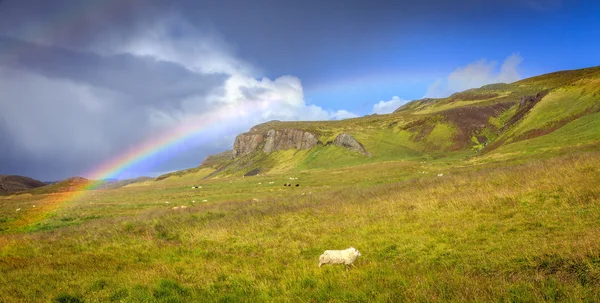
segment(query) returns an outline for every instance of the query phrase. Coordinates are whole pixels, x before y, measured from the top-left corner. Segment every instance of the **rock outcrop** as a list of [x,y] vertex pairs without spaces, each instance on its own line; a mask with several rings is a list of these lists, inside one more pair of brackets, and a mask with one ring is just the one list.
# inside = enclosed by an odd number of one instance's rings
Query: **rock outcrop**
[[305,131],[294,129],[273,130],[272,129],[267,132],[265,143],[263,150],[266,153],[270,153],[278,150],[297,149],[304,150],[309,149],[317,145],[319,142],[315,134]]
[[270,153],[274,151],[292,149],[309,149],[317,145],[319,142],[316,135],[310,132],[296,129],[282,129],[278,130],[272,129],[264,133],[251,132],[242,134],[237,136],[234,145],[233,158],[248,154],[260,148],[261,144],[263,152]]
[[233,152],[233,157],[236,158],[240,156],[248,154],[256,150],[261,143],[263,142],[264,138],[263,134],[253,133],[244,133],[237,136],[234,143]]
[[366,156],[371,156],[371,153],[370,153],[365,149],[361,143],[356,140],[353,136],[345,133],[343,133],[338,135],[332,143],[332,144],[350,149],[350,150],[358,152]]
[[[248,154],[260,149],[267,154],[271,153],[275,151],[292,149],[305,150],[310,149],[319,144],[324,144],[318,140],[317,135],[311,132],[297,129],[271,129],[267,131],[260,132],[253,128],[250,132],[238,135],[234,143],[233,156],[235,158]],[[372,156],[351,134],[343,133],[337,136],[334,141],[330,141],[323,145],[334,145],[346,148],[360,153],[366,156]]]

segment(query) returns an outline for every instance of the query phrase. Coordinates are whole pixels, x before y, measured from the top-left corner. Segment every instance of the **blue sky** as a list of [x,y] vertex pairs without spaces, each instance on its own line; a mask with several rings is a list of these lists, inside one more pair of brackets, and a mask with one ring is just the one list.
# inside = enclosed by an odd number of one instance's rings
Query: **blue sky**
[[320,1],[230,0],[174,1],[152,0],[98,0],[82,1],[0,0],[0,174],[19,174],[45,180],[56,180],[93,171],[104,163],[176,129],[219,115],[216,122],[201,127],[191,136],[124,170],[118,178],[152,175],[196,166],[209,154],[231,148],[235,136],[256,124],[271,120],[310,120],[339,119],[378,113],[388,113],[408,101],[425,97],[444,97],[454,92],[494,82],[511,82],[538,74],[600,65],[600,2],[580,0],[462,0],[382,1],[340,0]]

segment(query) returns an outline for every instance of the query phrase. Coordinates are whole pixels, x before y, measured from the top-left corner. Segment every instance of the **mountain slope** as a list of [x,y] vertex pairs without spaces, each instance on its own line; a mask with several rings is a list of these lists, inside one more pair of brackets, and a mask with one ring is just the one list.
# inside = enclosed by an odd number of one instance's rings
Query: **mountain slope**
[[[272,121],[254,126],[249,132],[239,135],[234,145],[233,158],[221,158],[219,165],[208,177],[232,175],[254,175],[264,173],[277,173],[310,169],[324,169],[384,161],[407,160],[418,161],[442,157],[472,161],[481,161],[502,158],[517,157],[521,154],[515,151],[526,142],[529,149],[545,146],[557,151],[585,142],[592,144],[599,141],[600,129],[594,118],[600,110],[600,67],[563,71],[529,78],[509,84],[503,83],[493,84],[456,93],[446,98],[415,100],[397,109],[394,113],[386,115],[374,115],[337,121],[286,122]],[[349,135],[363,148],[365,152],[359,152],[346,146],[333,144],[340,135]]]
[[12,175],[0,175],[0,194],[8,194],[21,191],[41,187],[46,185],[42,182],[41,181],[26,177],[22,176]]

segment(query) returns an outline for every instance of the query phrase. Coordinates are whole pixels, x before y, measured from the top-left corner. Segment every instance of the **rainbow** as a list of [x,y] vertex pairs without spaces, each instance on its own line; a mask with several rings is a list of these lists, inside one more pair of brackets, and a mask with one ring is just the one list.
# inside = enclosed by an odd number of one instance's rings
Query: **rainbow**
[[[253,101],[235,108],[225,106],[217,110],[193,117],[181,123],[176,127],[165,131],[133,147],[114,158],[81,175],[93,181],[71,188],[71,192],[62,194],[58,202],[63,203],[74,200],[84,195],[90,190],[96,189],[104,180],[117,177],[127,169],[146,160],[150,159],[170,147],[174,147],[205,131],[204,139],[209,138],[211,134],[207,131],[214,127],[225,124],[236,123],[238,119],[267,106],[268,102]],[[46,25],[30,27],[20,34],[25,37],[40,37],[49,42],[63,38],[65,33],[76,34],[84,34],[75,32],[80,28],[85,28],[76,25],[85,21],[89,14],[100,12],[104,16],[117,18],[126,3],[120,0],[95,0],[75,5],[62,11],[57,15]],[[27,43],[15,43],[12,47],[4,50],[3,55],[13,55],[17,56],[26,55],[30,50]]]
[[195,116],[179,126],[164,132],[147,140],[141,144],[135,146],[117,157],[102,164],[84,175],[92,181],[71,189],[72,191],[61,200],[62,203],[74,200],[83,196],[90,190],[94,190],[105,180],[119,176],[122,172],[129,168],[154,156],[160,152],[170,147],[175,146],[194,136],[211,129],[213,126],[238,120],[255,112],[263,109],[269,106],[269,102],[264,101],[262,102],[251,102],[235,108],[226,106],[214,111]]

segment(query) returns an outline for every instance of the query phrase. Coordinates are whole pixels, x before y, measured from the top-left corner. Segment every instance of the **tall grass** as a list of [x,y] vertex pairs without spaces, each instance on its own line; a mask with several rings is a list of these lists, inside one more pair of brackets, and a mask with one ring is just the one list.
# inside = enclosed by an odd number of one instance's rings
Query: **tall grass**
[[[442,163],[380,163],[394,170],[403,169],[411,173],[384,176],[379,183],[376,164],[297,175],[311,184],[285,191],[282,186],[262,188],[251,178],[212,181],[204,186],[214,189],[215,200],[236,186],[249,192],[257,200],[229,198],[214,202],[190,204],[190,208],[176,211],[162,204],[150,204],[133,211],[120,212],[130,206],[144,203],[138,199],[187,199],[188,191],[175,187],[162,190],[155,189],[145,196],[133,189],[99,192],[97,198],[102,207],[83,201],[73,202],[56,215],[78,218],[93,213],[106,214],[100,218],[46,231],[5,233],[0,239],[0,301],[11,302],[78,300],[89,302],[168,302],[313,301],[510,301],[514,302],[535,301],[600,301],[600,189],[596,182],[600,180],[599,151],[519,164],[502,163],[464,167]],[[342,266],[317,267],[319,255],[326,249],[343,249],[351,246],[358,248],[363,254],[348,273]],[[373,180],[359,187],[346,180]],[[415,173],[425,169],[433,171],[428,174]],[[444,171],[441,177],[432,172]]]

